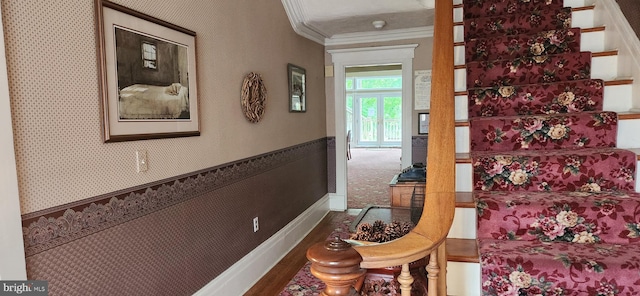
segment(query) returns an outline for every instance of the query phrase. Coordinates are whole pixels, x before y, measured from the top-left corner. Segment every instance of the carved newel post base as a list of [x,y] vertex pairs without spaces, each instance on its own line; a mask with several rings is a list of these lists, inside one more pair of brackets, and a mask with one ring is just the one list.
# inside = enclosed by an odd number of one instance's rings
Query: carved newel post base
[[362,258],[356,250],[348,243],[342,240],[338,237],[333,238],[335,239],[322,243],[317,243],[307,250],[307,257],[312,264],[310,269],[312,274],[325,283],[326,287],[321,296],[340,296],[355,295],[355,291],[353,287],[357,280],[365,274],[367,270],[359,268]]

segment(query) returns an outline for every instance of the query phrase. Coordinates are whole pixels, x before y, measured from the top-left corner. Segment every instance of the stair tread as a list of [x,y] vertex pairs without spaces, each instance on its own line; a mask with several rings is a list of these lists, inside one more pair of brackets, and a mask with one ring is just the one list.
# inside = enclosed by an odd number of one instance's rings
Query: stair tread
[[[610,80],[604,81],[605,86],[610,86],[625,85],[629,85],[633,84],[634,79],[626,78],[622,78],[620,79]],[[466,96],[468,93],[467,89],[463,91],[457,91],[453,94],[456,96]]]
[[[594,58],[598,57],[615,56],[618,54],[618,50],[606,50],[608,51],[592,52],[591,53],[591,57]],[[463,64],[455,65],[454,64],[454,69],[465,69],[468,63],[469,64],[475,64],[483,62],[484,61],[473,61],[471,62]],[[494,60],[488,62],[493,62],[502,61],[502,59],[498,59],[500,60]],[[589,51],[582,51],[583,53]],[[547,56],[551,56],[553,55],[549,55]],[[553,54],[556,55],[558,54]]]
[[[586,5],[588,6],[576,7],[571,7],[571,11],[573,12],[580,11],[593,10],[595,9],[595,5]],[[464,4],[457,4],[453,6],[455,7],[453,8],[464,8]],[[500,16],[498,15],[493,15],[496,16]]]
[[[627,120],[640,119],[640,112],[630,111],[625,112],[616,112],[619,120]],[[470,119],[464,120],[455,120],[455,127],[465,127],[470,126]],[[527,115],[525,116],[498,116],[501,118],[507,118],[524,117],[545,116],[543,115]],[[473,119],[477,120],[487,120],[495,117],[479,117]],[[614,112],[612,111],[608,111],[596,111],[599,112]],[[555,117],[559,114],[554,114]],[[571,114],[569,113],[563,113],[566,114]]]
[[[624,244],[635,242],[634,233],[628,226],[637,223],[634,215],[629,213],[628,209],[635,209],[640,207],[640,193],[613,191],[561,191],[549,192],[545,191],[516,193],[503,191],[481,191],[474,194],[478,202],[478,238],[501,239],[531,241],[542,241],[551,243],[560,242],[574,242],[575,235],[583,232],[588,233],[589,237],[583,237],[583,243],[597,243]],[[556,220],[559,224],[553,229],[547,227]],[[571,216],[568,221],[561,217],[566,214]]]
[[[618,117],[616,113],[611,111],[585,111],[576,112],[545,114],[521,115],[502,115],[470,118],[470,146],[473,151],[486,151],[495,152],[500,151],[509,152],[513,150],[543,151],[565,149],[614,147],[617,143]],[[553,129],[562,135],[554,137],[551,133]]]
[[446,246],[447,260],[454,262],[479,263],[479,257],[477,241],[474,239],[469,239],[447,238],[446,241]]
[[623,120],[628,119],[626,120],[635,119],[640,119],[640,112],[636,112],[628,111],[626,112],[617,112],[618,116],[620,120]]
[[[493,272],[489,275],[483,275],[483,281],[494,282],[494,279],[508,278],[510,274],[525,262],[531,265],[524,271],[536,270],[539,274],[530,276],[537,282],[539,277],[543,275],[547,283],[561,283],[566,280],[571,283],[570,288],[563,288],[564,295],[597,295],[593,293],[588,293],[590,283],[607,282],[606,278],[615,275],[617,271],[623,271],[623,274],[635,274],[639,272],[638,265],[633,263],[640,254],[640,243],[633,243],[626,245],[597,243],[593,244],[561,243],[546,243],[530,241],[511,241],[491,239],[479,239],[478,243],[482,258],[483,266]],[[637,277],[618,276],[614,279],[619,287],[637,287]],[[570,274],[570,280],[566,275]]]
[[[456,163],[458,164],[471,163],[472,161],[471,157],[471,153],[456,153]],[[640,148],[623,148],[623,150],[628,150],[634,152],[637,156],[638,161],[640,161]]]
[[[463,21],[464,25],[464,39],[469,40],[477,38],[482,38],[497,35],[506,35],[533,34],[542,31],[567,28],[571,27],[571,21],[572,13],[570,8],[544,7],[539,10],[533,11],[516,11],[515,13],[509,14],[482,16],[474,18],[468,18]],[[546,14],[548,16],[544,18],[533,16]],[[501,24],[498,26],[494,25],[497,23]]]
[[456,192],[456,208],[475,208],[475,203],[474,199],[473,194],[472,192]]
[[[466,64],[466,89],[490,87],[497,84],[507,86],[526,85],[540,83],[548,83],[583,80],[591,78],[590,72],[591,64],[593,60],[591,52],[583,51],[585,52],[574,52],[531,57],[482,62],[474,61]],[[561,71],[555,73],[559,67]]]

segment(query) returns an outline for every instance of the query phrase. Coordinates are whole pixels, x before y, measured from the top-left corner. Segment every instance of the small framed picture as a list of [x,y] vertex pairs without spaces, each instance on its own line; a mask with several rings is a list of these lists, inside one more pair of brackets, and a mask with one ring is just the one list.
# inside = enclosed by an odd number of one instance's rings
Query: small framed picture
[[101,72],[101,92],[103,107],[104,142],[112,142],[177,137],[196,136],[200,134],[196,69],[195,32],[189,30],[106,0],[95,0],[98,43],[98,62]]
[[291,112],[306,112],[306,72],[304,68],[299,67],[292,64],[288,64],[288,81],[290,109],[288,110]]
[[429,113],[419,113],[418,120],[418,134],[428,134],[429,130],[429,117],[430,117]]

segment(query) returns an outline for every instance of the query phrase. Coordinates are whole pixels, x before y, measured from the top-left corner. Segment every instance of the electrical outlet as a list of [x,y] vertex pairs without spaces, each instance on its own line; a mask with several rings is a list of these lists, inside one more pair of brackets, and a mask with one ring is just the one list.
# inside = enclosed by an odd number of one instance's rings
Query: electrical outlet
[[142,172],[146,172],[148,170],[148,166],[147,151],[145,150],[137,150],[136,153],[136,163],[137,171],[138,173]]
[[258,217],[254,217],[256,218],[253,218],[253,231],[256,232],[259,230],[259,224]]

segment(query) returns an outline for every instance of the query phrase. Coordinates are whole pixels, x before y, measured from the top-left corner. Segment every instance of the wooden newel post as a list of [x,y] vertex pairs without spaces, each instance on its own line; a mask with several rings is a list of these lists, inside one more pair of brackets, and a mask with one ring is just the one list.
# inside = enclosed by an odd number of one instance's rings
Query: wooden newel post
[[342,240],[338,237],[333,238],[335,239],[321,243],[317,243],[307,250],[307,258],[312,263],[311,268],[311,273],[325,283],[326,287],[320,296],[341,296],[354,295],[355,291],[353,287],[357,280],[365,274],[366,270],[360,268],[361,256],[350,244]]

